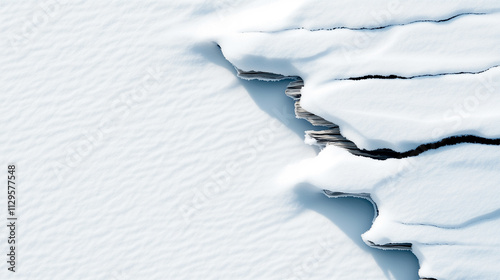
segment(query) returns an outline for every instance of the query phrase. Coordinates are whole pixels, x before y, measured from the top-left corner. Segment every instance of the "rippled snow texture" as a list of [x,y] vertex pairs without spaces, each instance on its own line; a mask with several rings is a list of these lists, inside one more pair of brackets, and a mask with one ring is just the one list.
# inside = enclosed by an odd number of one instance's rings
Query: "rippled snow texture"
[[[211,31],[223,30],[229,16],[249,9],[244,1],[11,1],[0,4],[0,158],[2,171],[11,162],[17,163],[19,188],[18,271],[14,274],[6,270],[7,227],[0,227],[0,279],[35,279],[48,280],[71,279],[106,280],[159,279],[416,279],[417,260],[409,253],[384,252],[365,246],[359,235],[369,228],[374,214],[370,203],[357,200],[332,200],[310,189],[279,189],[273,178],[288,164],[315,156],[316,150],[303,144],[303,134],[310,126],[295,119],[291,101],[282,93],[287,83],[262,84],[254,82],[242,82],[216,46],[198,33],[202,27],[215,26]],[[6,191],[0,194],[0,209],[6,209]],[[260,6],[269,1],[251,4]]]

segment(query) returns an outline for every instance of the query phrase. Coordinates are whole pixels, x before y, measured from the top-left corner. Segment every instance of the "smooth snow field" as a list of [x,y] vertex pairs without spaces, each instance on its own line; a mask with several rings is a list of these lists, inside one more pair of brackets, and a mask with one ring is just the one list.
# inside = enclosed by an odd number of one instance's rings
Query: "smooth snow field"
[[[169,279],[375,279],[414,280],[422,278],[451,279],[496,279],[500,254],[499,191],[500,146],[465,143],[426,151],[412,158],[379,160],[355,155],[336,145],[311,145],[317,141],[305,136],[305,131],[327,129],[295,117],[294,100],[284,93],[296,75],[304,79],[300,106],[312,114],[339,126],[343,136],[363,150],[388,149],[402,153],[447,137],[470,135],[489,140],[500,138],[499,119],[500,1],[368,1],[270,0],[104,1],[8,1],[0,4],[0,157],[5,176],[0,201],[3,223],[0,229],[0,279],[83,279],[140,280]],[[16,232],[9,230],[8,167],[16,165]],[[240,78],[236,69],[292,76],[275,82]],[[474,95],[478,103],[463,116],[454,106],[467,109]],[[387,77],[382,79],[365,78],[370,75]]]

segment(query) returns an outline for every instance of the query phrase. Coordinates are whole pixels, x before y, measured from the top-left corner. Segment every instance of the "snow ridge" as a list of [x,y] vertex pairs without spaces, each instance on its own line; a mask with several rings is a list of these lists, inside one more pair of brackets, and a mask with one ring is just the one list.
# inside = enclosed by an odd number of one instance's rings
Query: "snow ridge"
[[245,31],[241,33],[277,33],[290,31],[297,30],[305,30],[310,32],[327,31],[339,30],[343,29],[356,31],[373,30],[378,30],[385,29],[397,26],[402,26],[409,25],[417,23],[445,23],[456,19],[461,17],[468,16],[473,16],[486,15],[491,13],[485,13],[463,12],[465,13],[460,13],[444,19],[439,19],[435,20],[429,19],[410,21],[412,22],[390,24],[374,27],[362,27],[354,28],[356,27],[339,26],[327,28],[317,28],[309,29],[304,27],[296,28],[291,28],[279,30],[269,31]]
[[[385,249],[409,249],[419,258],[421,279],[496,279],[500,272],[496,266],[500,261],[500,210],[499,206],[500,156],[499,106],[500,102],[500,33],[495,27],[500,21],[496,9],[475,13],[457,13],[453,16],[431,21],[425,15],[428,7],[418,11],[406,9],[407,22],[398,24],[390,17],[386,19],[390,24],[372,27],[374,21],[352,20],[345,13],[344,23],[369,23],[365,27],[320,29],[282,28],[278,31],[244,31],[221,36],[216,40],[222,47],[224,56],[237,69],[239,78],[271,81],[292,79],[285,93],[295,100],[295,115],[322,129],[318,131],[306,131],[306,143],[320,146],[322,150],[317,157],[289,166],[282,176],[281,182],[291,184],[307,183],[321,189],[329,197],[357,196],[372,201],[377,213],[372,226],[362,237],[369,246]],[[313,20],[309,22],[314,26],[322,23]],[[399,14],[397,20],[405,19],[405,14]],[[441,14],[447,14],[446,7],[442,6]],[[414,20],[417,14],[421,19]]]

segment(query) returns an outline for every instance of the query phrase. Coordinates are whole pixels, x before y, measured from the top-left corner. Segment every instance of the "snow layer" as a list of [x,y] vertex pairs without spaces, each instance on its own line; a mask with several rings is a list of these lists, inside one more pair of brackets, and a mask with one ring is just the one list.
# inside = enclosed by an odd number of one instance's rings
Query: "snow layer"
[[369,194],[378,207],[378,214],[371,229],[363,235],[364,241],[373,246],[379,246],[401,244],[412,244],[412,250],[417,256],[421,265],[420,276],[441,279],[496,279],[499,273],[497,264],[500,260],[500,210],[498,203],[500,196],[500,190],[498,184],[500,180],[500,149],[496,146],[473,144],[464,144],[428,151],[415,158],[379,160],[355,156],[340,148],[328,145],[316,158],[306,160],[290,167],[283,174],[283,180],[296,183],[307,183],[334,193],[340,193],[358,196]]
[[[224,32],[216,32],[209,35],[220,45],[226,58],[237,68],[246,72],[253,71],[302,78],[305,86],[300,90],[300,106],[317,118],[339,125],[341,134],[361,148],[369,150],[386,149],[403,152],[450,137],[467,135],[496,139],[500,138],[500,31],[496,26],[500,24],[499,2],[487,1],[404,1],[297,1],[285,8],[280,2],[247,11],[227,20]],[[300,184],[323,189],[329,197],[356,196],[370,199],[377,205],[378,215],[371,229],[363,235],[364,241],[371,246],[383,248],[411,248],[418,258],[421,266],[419,273],[421,278],[455,279],[498,279],[500,254],[499,189],[500,147],[476,144],[461,144],[428,151],[415,157],[382,161],[354,155],[339,147],[327,146],[317,157],[292,166],[282,176],[281,181],[286,185]]]
[[[240,1],[31,1],[4,1],[0,6],[0,168],[5,171],[8,164],[16,162],[19,176],[17,273],[6,271],[7,227],[0,226],[0,279],[82,280],[247,279],[417,279],[417,259],[410,252],[385,252],[365,246],[359,235],[369,228],[374,213],[370,203],[353,199],[333,200],[310,188],[278,189],[274,179],[286,164],[315,156],[315,149],[303,144],[303,131],[312,127],[294,118],[292,101],[282,93],[288,82],[262,84],[238,79],[232,66],[224,59],[217,46],[198,36],[200,27],[224,25],[223,19],[249,8]],[[6,210],[6,191],[0,192],[0,210]]]
[[[278,32],[286,30],[297,29],[315,30],[341,28],[356,29],[378,28],[394,25],[401,25],[424,21],[446,21],[462,15],[473,14],[488,14],[500,11],[500,4],[494,0],[481,0],[477,1],[471,0],[445,0],[437,2],[430,0],[408,0],[404,1],[398,0],[375,0],[371,1],[361,0],[339,1],[307,0],[298,0],[292,1],[282,0],[266,1],[258,0],[247,3],[243,9],[231,9],[234,5],[226,5],[226,11],[231,10],[231,12],[219,13],[221,21],[225,24],[221,26],[217,23],[209,23],[204,30],[211,34],[221,31],[225,32],[229,30],[241,32],[250,32],[254,31],[267,32]],[[212,24],[219,25],[215,31]]]
[[[500,138],[499,116],[500,60],[500,30],[494,27],[500,25],[500,13],[485,14],[462,14],[444,22],[427,22],[433,15],[423,16],[417,21],[410,17],[405,24],[372,30],[339,28],[350,22],[339,23],[330,30],[313,31],[302,29],[277,32],[230,32],[217,36],[217,41],[222,47],[225,57],[239,69],[268,72],[303,78],[305,83],[302,93],[301,106],[308,111],[340,126],[343,135],[363,149],[371,150],[387,148],[400,152],[414,149],[421,144],[432,142],[449,136],[469,134],[487,138]],[[451,12],[444,4],[441,10],[443,14]],[[333,11],[330,17],[336,17]]]

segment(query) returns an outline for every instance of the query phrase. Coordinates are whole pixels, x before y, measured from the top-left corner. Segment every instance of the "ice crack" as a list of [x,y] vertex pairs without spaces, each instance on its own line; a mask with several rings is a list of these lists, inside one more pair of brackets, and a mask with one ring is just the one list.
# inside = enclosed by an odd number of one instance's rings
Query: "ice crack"
[[311,32],[326,31],[342,30],[343,29],[347,30],[360,31],[375,31],[379,30],[386,29],[397,26],[404,26],[419,23],[442,23],[449,22],[462,17],[469,16],[475,16],[488,15],[488,13],[473,13],[470,12],[466,13],[460,13],[452,16],[448,18],[435,20],[427,19],[411,21],[412,22],[388,24],[380,26],[370,27],[357,27],[359,28],[352,27],[342,26],[327,28],[320,28],[308,29],[304,27],[290,28],[278,30],[270,31],[247,31],[241,33],[268,33],[272,34],[285,32],[290,31],[299,30],[303,30]]

